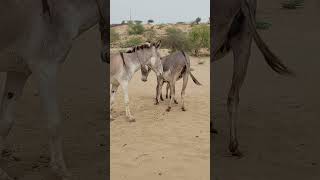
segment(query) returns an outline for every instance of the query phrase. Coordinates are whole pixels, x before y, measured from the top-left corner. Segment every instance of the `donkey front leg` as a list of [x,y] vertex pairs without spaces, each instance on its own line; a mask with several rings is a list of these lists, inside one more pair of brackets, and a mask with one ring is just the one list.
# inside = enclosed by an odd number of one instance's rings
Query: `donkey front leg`
[[161,97],[160,98],[161,94],[162,88],[164,81],[161,79],[157,78],[157,82],[156,93],[155,105],[158,105],[159,104],[159,100]]
[[169,82],[170,88],[170,93],[171,97],[170,100],[169,105],[166,111],[169,112],[170,111],[172,106],[172,102],[174,101],[175,97],[175,80],[173,80]]
[[131,114],[129,106],[129,102],[128,89],[128,82],[126,81],[124,82],[122,82],[121,85],[123,90],[124,96],[125,106],[126,114],[127,118],[128,116],[129,122],[135,122],[135,119]]
[[68,180],[71,176],[66,167],[62,149],[62,134],[61,127],[62,117],[58,101],[57,84],[57,78],[58,64],[52,63],[46,63],[39,65],[33,69],[39,81],[39,89],[41,101],[46,115],[48,119],[48,125],[49,143],[51,154],[51,160],[50,164],[53,171],[64,180]]
[[[8,135],[14,123],[13,114],[15,110],[15,106],[16,102],[22,94],[24,85],[30,74],[31,73],[29,73],[8,72],[5,78],[4,86],[4,90],[1,98],[0,117],[0,153],[2,154],[3,150],[5,149],[6,141]],[[3,180],[12,180],[14,179],[10,178],[6,172],[0,168],[0,179]]]

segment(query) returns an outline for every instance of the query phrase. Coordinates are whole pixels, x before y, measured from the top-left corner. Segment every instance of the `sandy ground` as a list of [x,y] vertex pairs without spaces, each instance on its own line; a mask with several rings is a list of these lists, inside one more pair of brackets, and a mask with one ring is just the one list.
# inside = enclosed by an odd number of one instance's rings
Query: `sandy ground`
[[[187,111],[183,112],[180,105],[174,105],[171,112],[166,112],[168,99],[156,106],[154,103],[156,80],[154,73],[150,73],[147,83],[141,81],[141,72],[138,71],[130,83],[129,88],[130,107],[132,113],[137,120],[133,123],[129,123],[125,117],[124,101],[122,91],[119,87],[117,94],[114,107],[113,115],[116,119],[111,122],[111,167],[110,171],[112,180],[156,180],[160,179],[167,180],[208,180],[210,176],[209,171],[210,146],[209,123],[210,103],[209,99],[210,89],[209,75],[210,71],[209,62],[209,58],[204,58],[205,64],[197,65],[198,59],[191,58],[194,76],[204,85],[202,86],[195,85],[189,77],[185,100]],[[180,96],[182,80],[177,83],[178,102],[180,100]]]
[[[64,65],[61,68],[61,73],[59,79],[59,87],[60,98],[64,119],[63,126],[64,144],[64,150],[67,164],[75,179],[84,180],[94,179],[95,180],[106,180],[107,162],[106,156],[107,154],[106,139],[107,133],[106,126],[105,103],[106,89],[106,77],[105,66],[101,62],[99,58],[99,34],[96,28],[82,35],[76,43]],[[46,119],[43,117],[40,105],[39,98],[34,96],[34,83],[31,78],[27,84],[23,95],[15,113],[16,123],[11,132],[9,139],[13,151],[10,156],[0,160],[0,167],[4,169],[12,176],[20,180],[59,180],[51,172],[48,167],[48,145],[46,127]]]
[[297,10],[280,10],[280,2],[276,0],[268,1],[259,1],[258,12],[258,17],[265,19],[273,24],[269,30],[260,32],[264,39],[272,50],[288,64],[297,74],[297,78],[284,78],[272,72],[264,61],[262,56],[255,45],[253,47],[247,77],[240,96],[240,115],[238,123],[238,128],[240,147],[245,156],[241,159],[226,157],[228,144],[228,126],[226,108],[226,99],[232,76],[232,54],[216,63],[214,69],[214,112],[216,127],[220,133],[214,137],[214,156],[213,173],[216,180],[233,180],[237,179],[254,180],[261,180],[304,179],[315,180],[320,178],[320,157],[319,153],[320,145],[319,137],[320,117],[319,109],[320,103],[319,69],[320,65],[319,49],[320,35],[320,22],[318,18],[320,14],[320,2],[316,0],[305,1],[305,8]]

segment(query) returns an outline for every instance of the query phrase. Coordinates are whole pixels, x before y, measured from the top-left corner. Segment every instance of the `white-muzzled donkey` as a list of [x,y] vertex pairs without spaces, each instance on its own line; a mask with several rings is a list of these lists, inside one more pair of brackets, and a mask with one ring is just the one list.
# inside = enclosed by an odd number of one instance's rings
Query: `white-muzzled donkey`
[[[120,84],[123,90],[125,105],[126,115],[131,123],[136,120],[131,113],[129,107],[128,86],[129,82],[132,78],[136,71],[137,71],[142,67],[147,66],[155,72],[158,76],[162,76],[163,72],[163,69],[158,51],[161,44],[161,40],[156,43],[148,43],[135,47],[128,51],[124,53],[118,53],[114,55],[111,55],[110,60],[110,110],[112,110],[113,102],[114,104],[115,95]],[[112,116],[110,112],[110,119],[112,119]]]

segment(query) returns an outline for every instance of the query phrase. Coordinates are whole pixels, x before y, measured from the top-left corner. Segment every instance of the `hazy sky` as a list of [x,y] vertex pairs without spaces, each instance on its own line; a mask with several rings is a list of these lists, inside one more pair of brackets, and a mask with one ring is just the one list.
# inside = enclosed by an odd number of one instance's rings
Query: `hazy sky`
[[194,20],[199,16],[203,21],[207,22],[210,15],[210,0],[111,0],[110,12],[111,18],[111,24],[120,23],[124,20],[130,20],[130,8],[132,20],[141,20],[145,22],[149,19],[153,19],[157,23],[175,23],[180,21],[185,22],[189,22]]

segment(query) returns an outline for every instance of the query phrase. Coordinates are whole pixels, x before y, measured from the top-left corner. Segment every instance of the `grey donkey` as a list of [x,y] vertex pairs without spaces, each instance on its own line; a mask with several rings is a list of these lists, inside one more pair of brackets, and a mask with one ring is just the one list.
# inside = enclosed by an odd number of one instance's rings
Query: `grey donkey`
[[[128,86],[129,82],[132,78],[136,71],[137,71],[142,67],[146,66],[154,71],[157,75],[161,77],[163,73],[163,69],[158,51],[161,44],[161,40],[156,43],[148,43],[138,46],[137,46],[130,50],[125,53],[118,53],[114,55],[111,55],[110,62],[110,107],[111,111],[114,103],[115,95],[120,84],[123,90],[125,105],[126,115],[129,119],[130,123],[136,120],[131,113],[129,106]],[[110,112],[110,119],[112,119],[112,116]]]
[[[190,75],[194,83],[198,85],[202,85],[201,84],[194,76],[191,72],[190,69],[190,60],[188,55],[183,51],[177,51],[167,56],[161,58],[162,66],[163,64],[163,72],[164,72],[162,77],[158,76],[157,77],[157,83],[156,92],[155,105],[159,104],[159,100],[162,95],[162,87],[164,83],[168,83],[167,87],[170,88],[170,101],[168,106],[167,111],[170,111],[172,106],[172,102],[178,103],[177,102],[175,96],[175,87],[176,81],[177,81],[182,78],[183,78],[183,83],[181,93],[181,98],[182,110],[184,111],[186,110],[184,101],[185,91],[187,86],[188,80],[189,75]],[[147,82],[147,78],[150,71],[147,67],[145,67],[141,69],[142,75],[142,80]]]
[[[50,164],[53,171],[63,180],[67,180],[72,177],[66,166],[63,154],[61,129],[62,116],[58,99],[58,82],[57,80],[59,65],[64,62],[74,42],[80,35],[99,23],[100,28],[102,49],[101,54],[103,61],[107,61],[108,41],[109,13],[107,9],[108,0],[67,0],[63,1],[49,0],[36,1],[30,0],[2,0],[0,3],[0,22],[1,26],[0,31],[0,72],[5,73],[4,91],[1,98],[0,115],[0,151],[4,150],[7,137],[14,123],[14,119],[13,115],[16,109],[16,105],[17,101],[22,94],[26,81],[32,73],[37,81],[42,106],[48,120],[48,124],[49,144],[51,153]],[[14,180],[2,169],[0,169],[0,180]]]
[[[217,61],[231,51],[233,52],[234,60],[232,84],[228,96],[227,107],[230,124],[230,138],[229,149],[233,156],[241,156],[242,154],[238,147],[236,123],[238,116],[239,92],[246,76],[248,62],[250,55],[252,40],[253,39],[263,54],[266,62],[274,71],[282,75],[293,75],[294,73],[285,66],[278,57],[271,52],[268,47],[263,41],[257,32],[255,25],[255,17],[257,1],[255,0],[217,0],[212,1],[213,9],[212,13],[213,33],[211,44],[212,47],[211,52],[212,56],[211,57],[213,61]],[[210,124],[212,127],[212,118]]]

